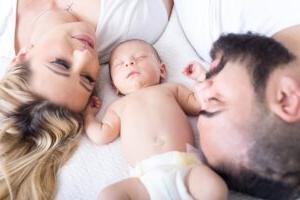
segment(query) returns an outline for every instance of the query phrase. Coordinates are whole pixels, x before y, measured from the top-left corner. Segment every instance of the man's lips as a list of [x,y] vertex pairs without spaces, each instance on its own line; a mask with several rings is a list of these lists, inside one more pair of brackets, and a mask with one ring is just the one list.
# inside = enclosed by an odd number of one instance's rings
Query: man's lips
[[91,36],[84,34],[77,34],[79,35],[74,35],[71,37],[80,41],[86,45],[90,46],[93,50],[95,47],[95,41]]
[[126,78],[128,78],[132,76],[140,74],[138,71],[131,71],[127,76]]

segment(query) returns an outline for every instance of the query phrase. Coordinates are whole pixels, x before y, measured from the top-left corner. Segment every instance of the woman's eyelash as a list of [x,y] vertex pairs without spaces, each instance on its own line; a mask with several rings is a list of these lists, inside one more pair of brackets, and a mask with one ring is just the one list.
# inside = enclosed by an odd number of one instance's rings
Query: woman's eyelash
[[50,62],[52,64],[63,66],[65,69],[70,69],[70,65],[66,60],[58,58],[55,58],[55,60]]
[[84,74],[84,78],[88,80],[90,84],[91,83],[94,83],[95,81],[91,76],[85,75]]

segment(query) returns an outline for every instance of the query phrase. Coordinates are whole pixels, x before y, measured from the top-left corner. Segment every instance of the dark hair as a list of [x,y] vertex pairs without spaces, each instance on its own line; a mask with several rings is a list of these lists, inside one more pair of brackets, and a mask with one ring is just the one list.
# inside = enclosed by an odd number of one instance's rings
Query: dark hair
[[295,56],[286,49],[283,45],[276,41],[272,38],[261,35],[255,34],[250,32],[246,34],[232,34],[222,35],[213,45],[212,49],[210,53],[212,58],[214,59],[218,53],[222,53],[222,61],[225,63],[229,61],[237,61],[245,63],[252,79],[252,83],[254,86],[255,91],[259,94],[264,96],[263,94],[269,75],[276,69],[284,64],[288,64],[295,59]]
[[230,168],[229,166],[218,166],[214,167],[215,171],[225,180],[229,188],[233,190],[248,194],[255,197],[272,200],[284,200],[295,199],[300,197],[299,191],[296,191],[295,188],[288,184],[284,183],[280,181],[276,181],[262,176],[252,170],[244,169],[240,169],[238,173]]
[[248,124],[251,137],[253,144],[248,150],[247,155],[248,162],[246,167],[238,170],[234,170],[228,165],[219,166],[215,167],[216,171],[225,179],[231,189],[247,193],[258,197],[277,200],[293,199],[299,197],[300,173],[300,122],[292,123],[288,123],[273,114],[265,103],[265,90],[268,78],[275,69],[289,67],[289,63],[295,59],[295,56],[286,49],[283,45],[271,38],[256,34],[248,33],[246,34],[230,34],[221,36],[214,44],[210,54],[213,59],[219,54],[222,56],[221,61],[224,65],[229,61],[242,63],[241,67],[246,67],[251,77],[253,86],[257,95],[257,111],[254,116],[254,122]]

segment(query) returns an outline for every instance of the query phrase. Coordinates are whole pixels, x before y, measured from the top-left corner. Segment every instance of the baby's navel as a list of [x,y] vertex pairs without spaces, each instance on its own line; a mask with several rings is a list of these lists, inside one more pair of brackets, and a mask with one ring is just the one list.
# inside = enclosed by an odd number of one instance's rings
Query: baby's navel
[[165,139],[165,137],[161,136],[155,136],[154,139],[154,146],[164,146],[166,142]]

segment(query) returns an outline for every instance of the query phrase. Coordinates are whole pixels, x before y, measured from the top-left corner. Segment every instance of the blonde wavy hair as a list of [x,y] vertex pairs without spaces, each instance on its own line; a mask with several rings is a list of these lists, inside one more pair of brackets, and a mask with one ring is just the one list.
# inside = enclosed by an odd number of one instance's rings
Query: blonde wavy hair
[[61,106],[55,105],[48,101],[30,92],[28,81],[30,77],[29,63],[25,63],[12,66],[0,83],[0,199],[12,199],[21,200],[34,199],[32,200],[54,199],[57,187],[57,172],[70,157],[76,148],[81,134],[83,130],[83,119],[81,114],[73,112]]

